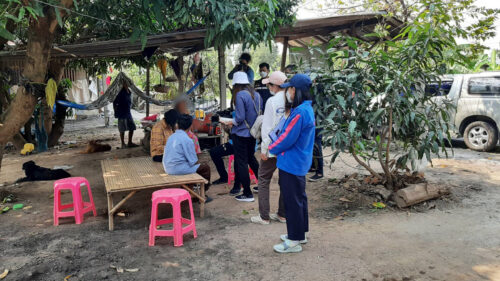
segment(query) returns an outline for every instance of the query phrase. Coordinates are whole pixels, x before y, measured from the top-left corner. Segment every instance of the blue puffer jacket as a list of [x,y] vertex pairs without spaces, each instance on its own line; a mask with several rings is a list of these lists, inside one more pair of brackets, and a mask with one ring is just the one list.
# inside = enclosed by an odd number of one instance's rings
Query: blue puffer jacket
[[311,101],[304,101],[301,105],[294,109],[285,122],[282,132],[276,141],[269,146],[269,152],[277,156],[277,167],[291,174],[299,176],[305,176],[311,167],[315,133],[315,119]]

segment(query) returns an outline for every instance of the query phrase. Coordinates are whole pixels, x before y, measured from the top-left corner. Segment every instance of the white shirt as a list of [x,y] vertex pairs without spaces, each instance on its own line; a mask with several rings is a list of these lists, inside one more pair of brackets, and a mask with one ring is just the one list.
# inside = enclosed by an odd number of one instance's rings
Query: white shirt
[[268,134],[276,127],[283,116],[285,112],[285,95],[284,91],[280,91],[273,96],[268,99],[266,103],[261,131],[262,142],[261,145],[261,153],[266,155],[270,157],[276,157],[268,153],[268,148],[271,143],[271,139]]

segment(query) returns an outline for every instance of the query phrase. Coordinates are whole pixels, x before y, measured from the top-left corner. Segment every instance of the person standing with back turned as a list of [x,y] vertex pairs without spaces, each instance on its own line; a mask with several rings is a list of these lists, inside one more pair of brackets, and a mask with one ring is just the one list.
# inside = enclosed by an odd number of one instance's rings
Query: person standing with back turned
[[267,86],[272,96],[268,99],[264,110],[264,114],[261,131],[261,159],[259,169],[259,184],[258,188],[259,208],[259,216],[250,217],[252,222],[265,225],[269,224],[270,219],[282,222],[286,222],[285,215],[285,210],[281,194],[280,196],[278,212],[270,214],[270,205],[269,201],[270,193],[270,182],[277,167],[276,165],[277,161],[276,156],[269,153],[269,146],[271,143],[270,133],[278,124],[282,119],[285,112],[285,95],[284,90],[279,87],[286,81],[287,77],[283,72],[275,71],[266,79],[262,80],[263,85]]
[[281,193],[283,197],[286,211],[287,233],[280,237],[283,242],[274,246],[275,251],[281,253],[288,253],[301,252],[302,248],[301,244],[307,243],[306,234],[309,230],[307,195],[305,191],[305,176],[311,166],[315,134],[315,121],[310,90],[312,83],[311,79],[307,75],[301,74],[295,74],[289,82],[281,85],[281,88],[286,88],[285,93],[286,99],[292,106],[290,114],[286,120],[282,131],[269,147],[269,152],[278,156],[277,166],[279,169],[279,182]]
[[[236,196],[236,200],[243,202],[254,202],[253,194],[250,188],[249,165],[258,178],[259,165],[255,157],[255,153],[256,139],[250,134],[250,130],[255,122],[263,107],[262,100],[260,96],[251,86],[246,73],[242,72],[235,72],[233,79],[233,96],[235,112],[235,117],[232,124],[232,137],[234,148],[234,161],[237,173],[240,181],[243,186],[243,194]],[[237,190],[231,190],[230,194],[236,194],[241,187],[237,186]]]

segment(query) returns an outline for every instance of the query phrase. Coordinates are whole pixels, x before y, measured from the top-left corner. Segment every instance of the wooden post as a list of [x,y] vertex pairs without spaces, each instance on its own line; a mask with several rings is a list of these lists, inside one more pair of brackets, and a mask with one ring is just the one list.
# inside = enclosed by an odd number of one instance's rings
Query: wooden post
[[184,93],[184,74],[185,76],[184,69],[184,57],[182,56],[180,56],[176,59],[178,59],[180,71],[180,75],[178,78],[178,94],[180,95]]
[[218,53],[219,75],[219,86],[220,102],[221,110],[223,110],[227,108],[226,94],[226,80],[225,59],[225,49],[223,46],[219,46],[218,49]]
[[[149,62],[146,68],[146,94],[149,98],[150,94],[150,67]],[[150,105],[149,101],[146,101],[146,117],[149,117],[150,111]]]
[[289,47],[288,45],[289,37],[285,37],[284,39],[283,46],[282,56],[281,65],[281,71],[284,72],[286,66],[286,62],[288,47]]

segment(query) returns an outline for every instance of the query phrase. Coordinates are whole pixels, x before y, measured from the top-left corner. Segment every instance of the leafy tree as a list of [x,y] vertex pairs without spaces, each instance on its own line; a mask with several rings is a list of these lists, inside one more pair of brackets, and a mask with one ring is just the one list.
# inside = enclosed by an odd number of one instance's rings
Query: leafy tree
[[[446,5],[431,4],[419,6],[421,11],[413,22],[409,23],[394,40],[381,41],[374,46],[360,40],[348,37],[339,37],[332,41],[326,53],[327,59],[326,70],[320,71],[316,79],[319,86],[315,87],[316,108],[324,130],[324,140],[335,150],[334,159],[340,151],[349,151],[358,163],[393,190],[402,187],[401,171],[408,170],[424,157],[431,161],[431,154],[447,155],[444,140],[448,135],[450,117],[448,112],[453,108],[450,102],[439,104],[434,102],[431,95],[426,93],[426,87],[433,83],[439,83],[440,76],[447,73],[446,62],[451,60],[458,64],[461,54],[453,35],[447,31],[450,26],[446,13]],[[377,173],[370,164],[370,160],[377,160],[383,170],[382,174]],[[384,34],[380,33],[380,38],[384,38]]]
[[[8,0],[0,2],[0,48],[3,49],[7,39],[26,43],[26,58],[22,75],[28,81],[22,85],[9,107],[0,117],[0,148],[4,146],[30,118],[37,102],[36,87],[27,86],[45,84],[49,66],[51,49],[54,43],[75,42],[86,42],[105,39],[130,37],[132,41],[140,40],[145,45],[147,35],[167,31],[198,28],[207,28],[207,34],[205,42],[206,46],[226,46],[232,43],[240,42],[245,45],[254,46],[263,41],[271,41],[280,25],[291,23],[294,18],[292,9],[298,0],[175,0],[171,1],[143,0],[139,1],[121,0],[96,1],[91,0]],[[60,69],[66,62],[61,62]]]

